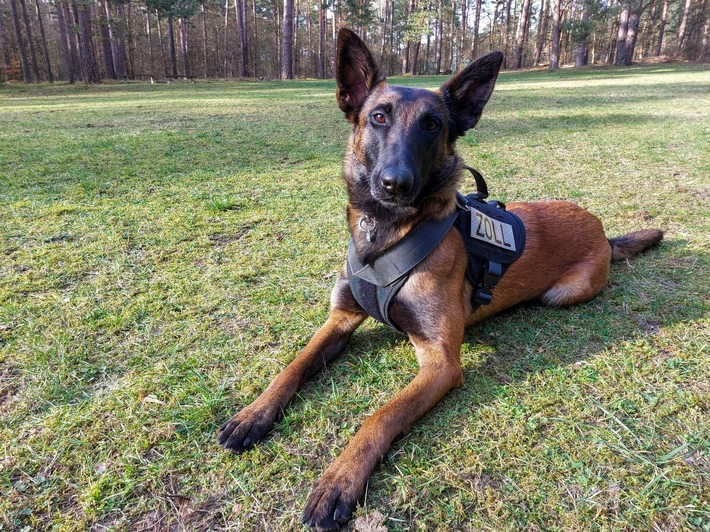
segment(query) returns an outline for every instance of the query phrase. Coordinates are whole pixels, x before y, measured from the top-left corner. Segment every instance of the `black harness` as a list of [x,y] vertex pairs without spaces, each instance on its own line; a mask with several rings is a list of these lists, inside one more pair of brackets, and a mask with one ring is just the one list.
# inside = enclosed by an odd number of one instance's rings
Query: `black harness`
[[364,264],[358,259],[353,238],[349,242],[347,265],[348,280],[354,297],[360,305],[371,317],[400,331],[399,326],[389,317],[389,307],[398,292],[408,278],[413,268],[428,256],[441,241],[452,226],[460,232],[468,255],[467,278],[473,288],[472,301],[473,310],[492,301],[492,290],[508,268],[522,254],[525,244],[525,228],[519,217],[505,210],[505,205],[498,201],[485,201],[488,195],[486,183],[480,173],[470,167],[464,166],[475,178],[478,192],[464,197],[457,193],[457,210],[443,220],[428,220],[418,225],[403,238],[368,264]]

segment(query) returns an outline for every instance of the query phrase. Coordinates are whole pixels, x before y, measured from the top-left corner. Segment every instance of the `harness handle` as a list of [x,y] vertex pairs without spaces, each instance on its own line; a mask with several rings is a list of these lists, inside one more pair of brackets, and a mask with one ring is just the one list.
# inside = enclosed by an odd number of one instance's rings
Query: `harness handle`
[[476,183],[477,194],[478,198],[482,200],[488,198],[488,191],[486,183],[482,175],[478,171],[471,167],[463,163],[461,167],[467,170],[473,175]]

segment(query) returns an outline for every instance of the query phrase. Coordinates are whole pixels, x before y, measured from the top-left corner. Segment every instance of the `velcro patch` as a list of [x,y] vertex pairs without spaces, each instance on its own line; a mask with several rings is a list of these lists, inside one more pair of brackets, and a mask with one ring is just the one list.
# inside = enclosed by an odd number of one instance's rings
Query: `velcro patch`
[[492,218],[474,208],[471,214],[471,226],[470,237],[487,242],[495,246],[513,251],[516,251],[514,232],[511,225]]

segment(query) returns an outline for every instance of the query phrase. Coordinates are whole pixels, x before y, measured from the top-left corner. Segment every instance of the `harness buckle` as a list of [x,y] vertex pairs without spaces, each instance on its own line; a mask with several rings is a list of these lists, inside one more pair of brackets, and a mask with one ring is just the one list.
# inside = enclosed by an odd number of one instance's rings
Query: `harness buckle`
[[491,288],[495,286],[503,275],[502,265],[499,263],[489,261],[487,266],[485,269],[483,279],[483,283],[486,287]]
[[457,192],[456,197],[456,201],[457,207],[461,210],[470,211],[473,209],[472,208],[468,203],[465,197],[461,194]]
[[485,305],[490,304],[493,298],[491,290],[499,281],[503,274],[503,269],[500,263],[489,261],[484,269],[482,285],[476,292],[473,300],[480,305]]
[[491,303],[493,297],[488,287],[485,287],[478,290],[475,295],[474,301],[480,305],[486,305]]

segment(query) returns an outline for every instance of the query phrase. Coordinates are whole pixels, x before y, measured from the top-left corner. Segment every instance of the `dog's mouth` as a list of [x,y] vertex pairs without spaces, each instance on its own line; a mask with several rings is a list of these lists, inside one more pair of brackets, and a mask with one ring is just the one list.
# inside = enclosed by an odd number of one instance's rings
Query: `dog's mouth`
[[405,208],[411,206],[414,202],[415,198],[408,195],[391,195],[374,190],[370,192],[374,199],[383,206],[389,208]]
[[389,212],[391,215],[400,216],[411,214],[412,209],[416,209],[417,197],[389,196],[381,197],[375,194],[371,194],[376,203],[380,207],[376,210]]

